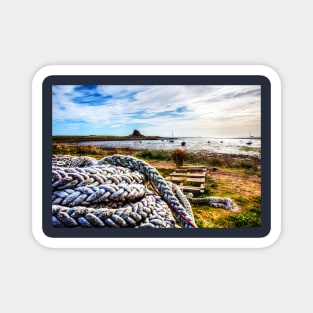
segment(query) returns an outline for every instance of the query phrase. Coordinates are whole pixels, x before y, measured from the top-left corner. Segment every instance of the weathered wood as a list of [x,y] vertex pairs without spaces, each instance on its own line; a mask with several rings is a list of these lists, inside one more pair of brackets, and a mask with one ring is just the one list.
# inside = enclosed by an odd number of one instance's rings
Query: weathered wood
[[191,192],[195,194],[196,193],[202,193],[204,192],[204,188],[202,187],[186,186],[179,186],[179,187],[182,191]]
[[173,182],[180,182],[184,181],[188,182],[197,183],[201,184],[205,182],[205,178],[192,178],[185,176],[187,177],[176,177],[171,176],[167,177],[167,179],[172,181]]
[[178,169],[180,169],[184,170],[197,171],[205,171],[206,169],[206,167],[204,166],[183,166]]
[[171,176],[178,177],[183,176],[185,177],[186,176],[194,178],[200,178],[205,177],[205,173],[187,173],[189,172],[183,173],[178,173],[174,172],[169,175]]
[[198,169],[194,168],[177,168],[176,170],[175,168],[175,172],[181,173],[192,172],[192,173],[196,172],[201,173],[205,173],[206,170],[204,169],[199,168],[201,169],[196,168]]
[[[175,169],[175,171],[170,174],[166,179],[175,183],[180,183],[180,186],[179,186],[182,191],[188,192],[192,192],[193,194],[202,193],[204,192],[205,175],[206,169],[204,166],[184,166],[186,167],[182,167]],[[186,186],[182,184],[188,182],[199,186]]]

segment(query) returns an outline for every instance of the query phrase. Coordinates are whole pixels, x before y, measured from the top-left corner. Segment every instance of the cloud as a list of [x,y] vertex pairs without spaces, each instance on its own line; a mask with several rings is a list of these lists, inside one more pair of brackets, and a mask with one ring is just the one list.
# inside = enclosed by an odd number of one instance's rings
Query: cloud
[[208,130],[217,132],[237,129],[237,133],[246,132],[248,127],[252,128],[260,134],[260,115],[261,109],[260,98],[261,86],[202,86],[182,85],[160,86],[155,85],[145,86],[114,86],[84,85],[82,86],[53,86],[53,134],[60,133],[68,127],[69,131],[74,131],[73,120],[75,125],[81,123],[87,133],[99,132],[103,134],[108,134],[124,135],[129,134],[134,127],[140,125],[142,132],[147,135],[168,135],[174,128],[177,136],[192,134],[197,137]]

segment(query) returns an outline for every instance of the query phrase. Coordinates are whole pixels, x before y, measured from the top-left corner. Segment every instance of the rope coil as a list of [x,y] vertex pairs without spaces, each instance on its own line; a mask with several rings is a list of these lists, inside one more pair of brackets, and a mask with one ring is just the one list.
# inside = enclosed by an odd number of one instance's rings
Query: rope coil
[[222,208],[234,212],[238,212],[239,208],[230,198],[215,197],[199,198],[186,197],[178,186],[164,179],[157,170],[144,161],[132,157],[119,154],[104,158],[99,161],[89,157],[53,156],[52,161],[52,223],[54,227],[96,227],[173,228],[197,228],[190,203],[205,204],[218,208]]
[[[134,157],[115,155],[98,161],[89,157],[53,156],[52,161],[52,223],[54,227],[122,227],[171,228],[176,227],[197,228],[189,202],[179,188],[168,182],[152,167],[147,163]],[[151,189],[147,188],[150,182]]]

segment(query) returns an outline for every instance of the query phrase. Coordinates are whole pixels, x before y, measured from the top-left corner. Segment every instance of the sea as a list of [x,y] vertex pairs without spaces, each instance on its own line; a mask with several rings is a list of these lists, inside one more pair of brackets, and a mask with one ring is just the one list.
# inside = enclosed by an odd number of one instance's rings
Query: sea
[[[199,152],[245,155],[260,157],[261,155],[261,138],[222,138],[198,137],[178,137],[171,141],[169,139],[151,140],[134,140],[112,141],[88,141],[78,143],[81,145],[94,145],[109,148],[124,148],[136,150],[148,149],[163,150],[171,150],[180,149],[192,152]],[[248,146],[247,142],[252,142]]]

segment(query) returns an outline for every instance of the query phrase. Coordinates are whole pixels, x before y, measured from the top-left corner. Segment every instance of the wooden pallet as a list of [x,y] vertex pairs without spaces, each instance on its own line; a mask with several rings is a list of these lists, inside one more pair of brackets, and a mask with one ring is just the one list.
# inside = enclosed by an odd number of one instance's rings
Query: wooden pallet
[[204,193],[204,186],[202,185],[198,187],[192,186],[185,186],[179,185],[180,189],[184,192],[190,192],[194,194],[203,193]]
[[[182,191],[188,192],[192,192],[194,194],[199,193],[203,193],[204,191],[205,176],[206,168],[202,166],[194,166],[192,167],[188,166],[184,166],[186,167],[182,167],[178,168],[167,177],[166,176],[166,180],[172,181],[173,183],[177,183]],[[185,182],[190,182],[194,185],[192,186],[185,186],[183,183]]]

